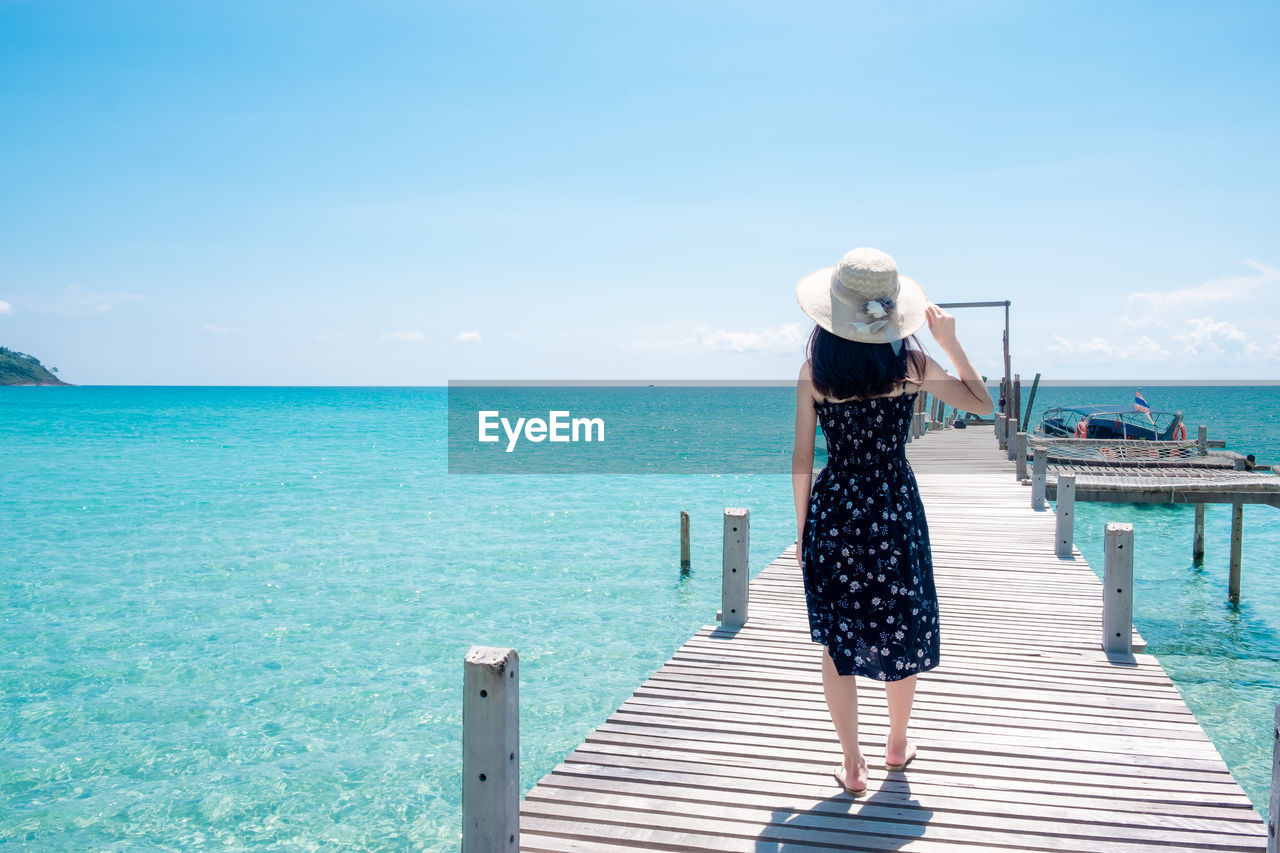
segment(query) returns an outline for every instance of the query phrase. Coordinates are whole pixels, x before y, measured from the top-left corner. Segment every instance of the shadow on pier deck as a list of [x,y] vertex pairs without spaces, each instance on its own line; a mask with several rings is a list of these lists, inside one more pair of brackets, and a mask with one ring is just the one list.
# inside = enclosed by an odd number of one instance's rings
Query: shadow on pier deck
[[1100,649],[1102,598],[1099,580],[1077,552],[1070,560],[1055,557],[1053,512],[1034,512],[987,428],[933,433],[908,447],[928,512],[942,620],[942,665],[920,678],[911,731],[921,754],[905,774],[878,770],[888,727],[883,688],[860,679],[862,744],[873,769],[868,795],[855,800],[842,793],[829,773],[841,758],[821,694],[818,647],[809,640],[799,571],[790,548],[750,583],[750,622],[736,633],[706,627],[691,639],[592,735],[529,793],[520,808],[520,847],[528,851],[706,850],[717,851],[901,850],[906,851],[1054,850],[1069,851],[1265,850],[1267,829],[1155,658],[1144,654],[1109,659]]

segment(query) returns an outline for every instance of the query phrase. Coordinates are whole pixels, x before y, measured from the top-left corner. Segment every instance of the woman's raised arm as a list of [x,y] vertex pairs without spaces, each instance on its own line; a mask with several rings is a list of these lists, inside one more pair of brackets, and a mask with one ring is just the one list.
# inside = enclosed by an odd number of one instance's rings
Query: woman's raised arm
[[957,409],[977,415],[988,415],[995,409],[991,398],[980,376],[969,360],[958,340],[955,331],[955,318],[931,302],[926,308],[926,318],[932,335],[953,363],[958,375],[954,377],[948,374],[942,366],[926,355],[926,364],[923,379],[919,383],[925,391]]

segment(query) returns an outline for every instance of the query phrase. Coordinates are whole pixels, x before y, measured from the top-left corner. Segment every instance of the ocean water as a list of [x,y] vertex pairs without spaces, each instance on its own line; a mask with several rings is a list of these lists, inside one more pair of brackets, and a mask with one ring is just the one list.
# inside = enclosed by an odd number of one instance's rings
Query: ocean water
[[[459,832],[462,661],[471,644],[514,646],[520,654],[522,783],[527,789],[559,761],[718,609],[721,514],[727,505],[751,508],[752,571],[765,565],[795,538],[790,482],[785,472],[744,474],[448,475],[445,389],[0,388],[0,840],[40,849],[333,848],[456,850]],[[1190,509],[1082,506],[1076,521],[1080,548],[1099,567],[1104,522],[1134,521],[1138,546],[1135,620],[1255,802],[1264,807],[1269,779],[1271,712],[1280,697],[1280,515],[1270,508],[1247,508],[1243,601],[1226,605],[1227,510],[1210,510],[1205,564],[1190,566]],[[1148,389],[1152,407],[1173,406],[1263,462],[1280,459],[1280,389]],[[1118,389],[1040,389],[1037,409],[1088,397],[1110,401]],[[692,513],[694,571],[682,578],[678,566],[678,513]],[[790,390],[777,392],[780,434],[788,434]],[[746,389],[719,389],[730,400],[751,401]]]

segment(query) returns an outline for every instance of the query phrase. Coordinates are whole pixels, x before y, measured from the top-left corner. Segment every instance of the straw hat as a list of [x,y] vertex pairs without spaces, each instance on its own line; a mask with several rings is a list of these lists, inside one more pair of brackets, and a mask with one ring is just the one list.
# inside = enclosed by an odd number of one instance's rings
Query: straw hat
[[896,263],[890,255],[872,248],[857,248],[845,254],[835,266],[819,269],[802,279],[796,286],[797,298],[801,308],[821,327],[841,337],[857,341],[882,343],[900,340],[920,330],[926,322],[925,309],[928,299],[918,282],[898,273]]

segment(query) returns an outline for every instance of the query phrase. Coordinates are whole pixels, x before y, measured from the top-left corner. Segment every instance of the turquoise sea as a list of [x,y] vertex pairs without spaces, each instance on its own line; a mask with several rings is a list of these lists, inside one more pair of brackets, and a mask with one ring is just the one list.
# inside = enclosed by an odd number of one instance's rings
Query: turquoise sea
[[[763,567],[795,538],[787,473],[448,475],[444,388],[0,388],[0,840],[21,848],[65,850],[331,848],[456,850],[459,833],[462,661],[470,644],[511,645],[521,654],[522,783],[530,787],[718,609],[721,514],[726,505],[751,508],[752,570]],[[1242,603],[1225,603],[1229,511],[1210,509],[1205,564],[1190,565],[1191,509],[1084,505],[1077,514],[1078,545],[1098,567],[1106,521],[1133,521],[1138,543],[1135,621],[1255,803],[1264,808],[1269,784],[1271,715],[1280,695],[1280,511],[1247,508]],[[1188,420],[1266,462],[1280,462],[1280,388],[1147,388],[1153,408],[1182,408]],[[1040,388],[1036,405],[1128,399],[1133,389]],[[693,572],[683,579],[678,568],[678,513],[693,517]],[[789,435],[791,390],[776,388],[779,434]],[[715,405],[744,405],[758,389],[725,388]]]

